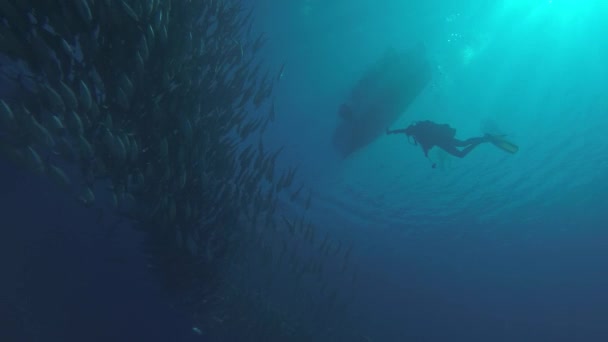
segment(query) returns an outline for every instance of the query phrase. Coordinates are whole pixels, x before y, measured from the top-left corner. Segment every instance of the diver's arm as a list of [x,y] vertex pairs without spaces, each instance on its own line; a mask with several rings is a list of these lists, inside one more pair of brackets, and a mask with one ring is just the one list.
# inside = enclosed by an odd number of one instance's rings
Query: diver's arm
[[392,134],[404,133],[404,134],[406,133],[406,129],[402,129],[390,130],[387,128],[386,133],[387,135]]

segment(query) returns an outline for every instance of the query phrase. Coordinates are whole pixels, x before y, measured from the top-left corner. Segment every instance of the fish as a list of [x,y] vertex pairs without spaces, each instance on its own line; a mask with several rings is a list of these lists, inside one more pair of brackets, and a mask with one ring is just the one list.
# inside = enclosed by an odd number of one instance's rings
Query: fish
[[31,170],[38,174],[40,174],[44,172],[45,168],[44,169],[44,164],[40,156],[36,150],[30,146],[27,146],[25,150],[25,155],[26,161]]
[[88,24],[92,23],[93,18],[92,13],[87,0],[75,0],[74,3],[75,4],[79,14],[84,21]]
[[124,110],[127,110],[129,107],[129,102],[128,97],[122,88],[118,87],[117,90],[116,94],[117,102],[120,108]]
[[80,135],[77,139],[78,141],[79,150],[83,159],[88,160],[92,159],[95,154],[95,153],[92,146],[91,145],[84,136]]
[[52,115],[50,119],[50,122],[52,130],[57,133],[62,133],[65,128],[61,120],[58,116],[54,115]]
[[14,114],[9,106],[4,100],[0,99],[0,123],[2,123],[2,126],[12,128],[12,127],[15,123],[15,118]]
[[269,114],[269,120],[273,122],[274,122],[276,114],[275,113],[275,102],[273,101],[271,105],[271,108]]
[[74,93],[70,87],[66,85],[63,81],[60,81],[59,84],[60,88],[60,92],[63,98],[65,104],[67,104],[67,109],[72,110],[76,110],[78,105],[78,102]]
[[64,52],[67,56],[73,56],[74,54],[74,52],[71,45],[62,37],[60,39],[60,43],[62,48]]
[[122,7],[125,12],[130,18],[136,22],[140,22],[139,21],[138,15],[135,12],[124,0],[120,0],[120,3]]
[[129,144],[130,148],[129,155],[130,153],[130,157],[129,158],[131,162],[137,162],[139,154],[139,146],[135,137],[131,137],[131,143]]
[[277,76],[277,80],[281,80],[283,78],[284,74],[284,73],[286,62],[284,62],[281,66],[278,72]]
[[120,136],[116,135],[115,135],[111,146],[113,147],[113,151],[114,155],[119,163],[124,162],[126,159],[126,149],[124,144]]
[[42,91],[43,91],[52,111],[56,113],[62,113],[64,112],[66,108],[64,103],[62,99],[58,93],[50,86],[46,84],[42,86]]
[[304,183],[302,183],[298,189],[294,192],[292,193],[290,197],[290,201],[293,202],[297,199],[299,194],[303,188],[304,187]]
[[138,50],[135,55],[135,63],[137,72],[140,77],[143,75],[145,66],[144,65],[144,60],[142,57],[140,52]]
[[[277,73],[261,57],[262,48],[269,38],[266,34],[250,36],[253,10],[246,11],[238,1],[83,0],[45,1],[0,1],[0,51],[28,68],[22,92],[32,114],[27,114],[6,98],[0,102],[1,147],[8,152],[69,190],[74,190],[74,197],[89,208],[102,199],[116,206],[99,205],[122,219],[126,218],[145,234],[145,250],[150,268],[171,282],[191,282],[202,289],[187,299],[194,305],[200,305],[224,279],[217,266],[235,263],[234,275],[242,276],[241,269],[270,274],[275,284],[291,273],[299,280],[322,272],[323,251],[317,252],[316,229],[298,207],[295,212],[284,210],[283,201],[290,198],[299,201],[304,197],[301,189],[290,185],[300,183],[296,170],[277,160],[282,148],[276,150],[264,144],[266,127],[280,115],[273,96],[273,85],[283,78],[287,63],[282,63]],[[239,313],[231,297],[220,300],[226,312],[210,314],[209,319],[225,324]],[[100,184],[108,184],[104,195],[96,190]],[[301,285],[295,285],[294,294],[301,290]],[[259,329],[265,329],[264,323],[256,323]],[[49,147],[49,137],[57,143]]]
[[59,186],[64,189],[69,189],[72,183],[68,176],[65,173],[60,167],[48,163],[45,169],[48,176]]
[[311,205],[312,197],[312,191],[309,190],[309,193],[305,202],[305,210],[309,210]]
[[120,88],[123,90],[127,97],[131,97],[133,95],[134,87],[133,83],[130,79],[126,74],[122,73],[119,80]]
[[168,39],[168,35],[167,30],[165,25],[163,24],[160,29],[160,41],[163,45],[164,44],[166,43]]
[[146,33],[147,41],[150,45],[148,47],[149,51],[151,47],[152,47],[156,40],[156,35],[153,28],[152,28],[151,24],[148,24],[146,29]]
[[92,189],[88,186],[86,186],[81,190],[81,194],[79,195],[78,200],[86,207],[91,207],[94,203],[95,200],[95,196]]
[[148,45],[145,33],[143,33],[139,45],[139,50],[142,57],[143,61],[147,61],[149,56],[149,52]]
[[27,114],[29,121],[29,131],[36,142],[41,145],[52,149],[55,145],[55,140],[52,134],[42,125],[37,121],[33,115]]
[[82,121],[77,113],[73,110],[68,110],[67,113],[66,118],[66,122],[68,130],[72,135],[76,137],[82,135],[84,131],[84,127]]
[[[80,104],[85,112],[87,112],[91,109],[92,103],[92,99],[91,94],[88,87],[87,86],[81,79],[79,82],[79,98]],[[83,1],[85,0],[81,0],[79,1]]]

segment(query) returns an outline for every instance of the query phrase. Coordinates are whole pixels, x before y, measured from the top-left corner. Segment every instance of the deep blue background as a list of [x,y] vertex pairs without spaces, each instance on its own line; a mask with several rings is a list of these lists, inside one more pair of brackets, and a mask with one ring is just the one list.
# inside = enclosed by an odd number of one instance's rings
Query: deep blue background
[[0,285],[0,340],[5,341],[187,341],[193,338],[188,318],[170,307],[170,302],[163,294],[154,275],[147,271],[145,258],[139,251],[142,238],[126,224],[106,213],[100,221],[98,211],[85,208],[72,197],[48,181],[2,160],[0,164],[0,204],[2,215],[2,226],[0,238],[0,267],[2,274]]

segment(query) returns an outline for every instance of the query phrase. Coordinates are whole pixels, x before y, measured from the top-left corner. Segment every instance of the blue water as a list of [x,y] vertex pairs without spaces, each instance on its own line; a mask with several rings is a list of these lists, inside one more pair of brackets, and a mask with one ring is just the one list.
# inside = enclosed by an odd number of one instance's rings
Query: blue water
[[[299,177],[314,189],[313,205],[309,214],[321,231],[354,245],[351,259],[359,272],[355,284],[338,276],[328,279],[349,299],[348,318],[335,317],[330,321],[336,331],[347,331],[359,341],[603,341],[608,340],[608,277],[604,269],[608,261],[608,159],[604,156],[608,150],[608,95],[606,3],[599,1],[442,1],[410,2],[393,0],[379,1],[264,0],[257,3],[258,29],[268,32],[267,60],[278,65],[286,61],[285,74],[275,92],[278,117],[267,138],[270,145],[287,146],[280,163],[299,166]],[[146,271],[146,261],[139,251],[142,238],[127,226],[85,209],[44,180],[3,164],[0,202],[3,214],[0,265],[7,280],[0,283],[1,320],[11,323],[3,341],[20,335],[24,340],[67,341],[175,341],[208,340],[191,332],[191,321],[171,305],[154,277]],[[516,155],[507,154],[490,145],[482,145],[464,159],[448,158],[442,166],[433,170],[418,147],[410,146],[404,137],[382,137],[347,160],[339,160],[331,147],[331,134],[338,120],[337,110],[361,72],[391,46],[406,48],[422,39],[430,52],[435,70],[433,82],[400,119],[395,128],[423,118],[451,124],[462,139],[490,130],[501,131],[521,147]],[[319,328],[319,341],[342,341],[338,332],[328,339],[325,326]],[[297,299],[283,305],[298,312]],[[286,292],[298,284],[284,282]],[[433,159],[442,158],[437,151],[430,152]]]
[[[604,20],[607,6],[601,1],[553,1],[450,1],[409,2],[333,1],[330,5],[316,0],[278,7],[268,4],[267,30],[274,33],[273,55],[288,62],[284,83],[280,89],[282,118],[278,134],[293,147],[292,160],[301,164],[309,181],[317,185],[316,216],[326,227],[354,240],[362,279],[356,290],[357,306],[367,314],[362,333],[374,341],[420,340],[425,341],[602,341],[608,338],[607,279],[603,269],[607,261],[606,219],[608,172],[606,129],[608,125],[607,71],[605,60],[608,50]],[[443,170],[432,169],[419,148],[410,146],[403,137],[383,137],[347,161],[337,161],[327,150],[327,139],[337,120],[337,109],[361,69],[376,60],[386,46],[407,47],[422,39],[430,50],[436,70],[433,83],[394,127],[404,127],[415,120],[428,119],[451,124],[461,139],[476,136],[489,129],[505,133],[521,147],[519,153],[510,156],[490,145],[481,146],[463,160],[448,159]]]
[[3,162],[0,166],[2,177],[0,184],[0,203],[2,215],[2,232],[0,242],[0,266],[3,280],[0,284],[0,340],[5,341],[189,341],[193,340],[190,322],[183,314],[173,309],[153,275],[147,272],[146,261],[140,251],[142,237],[132,231],[128,225],[107,214],[100,218],[99,213],[88,210],[49,181],[23,171]]

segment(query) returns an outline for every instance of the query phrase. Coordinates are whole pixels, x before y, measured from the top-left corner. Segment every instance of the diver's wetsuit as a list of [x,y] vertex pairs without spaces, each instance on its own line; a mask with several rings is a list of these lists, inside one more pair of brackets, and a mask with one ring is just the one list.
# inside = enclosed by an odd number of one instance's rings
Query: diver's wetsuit
[[[404,129],[391,130],[387,130],[387,134],[394,134],[403,133],[414,138],[414,142],[422,147],[426,157],[428,157],[428,152],[432,147],[437,146],[452,155],[460,158],[464,157],[480,144],[489,141],[487,137],[474,137],[463,141],[455,138],[456,130],[445,124],[439,124],[429,121],[424,121],[413,124]],[[456,147],[465,147],[463,150]]]

